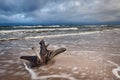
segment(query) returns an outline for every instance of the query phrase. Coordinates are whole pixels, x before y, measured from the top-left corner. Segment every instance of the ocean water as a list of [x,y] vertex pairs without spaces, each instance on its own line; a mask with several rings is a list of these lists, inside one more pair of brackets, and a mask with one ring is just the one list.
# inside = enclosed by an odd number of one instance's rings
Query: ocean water
[[[98,34],[103,32],[104,31],[115,29],[119,29],[119,26],[112,26],[100,25],[84,26],[61,26],[57,25],[53,26],[12,26],[0,27],[0,50],[15,48],[20,48],[21,50],[25,50],[29,49],[34,46],[39,47],[35,45],[38,45],[40,44],[38,44],[41,39],[46,39],[44,40],[48,43],[53,43],[54,41],[54,45],[59,44],[63,45],[61,44],[71,45],[71,44],[76,46],[76,45],[80,44],[80,45],[85,43],[85,44],[90,42],[91,40],[94,41],[94,39],[93,39],[88,35],[92,34],[90,35],[94,34],[94,36],[97,32]],[[95,37],[96,39],[100,39],[101,36],[97,35]],[[88,41],[84,40],[84,35],[86,35],[85,39],[90,40]],[[55,46],[55,48],[60,48],[56,46]],[[80,41],[82,43],[77,43]],[[102,39],[101,40],[102,42]]]
[[[24,80],[82,80],[119,80],[120,78],[119,72],[120,70],[120,60],[119,62],[120,56],[120,27],[118,26],[98,26],[94,25],[96,26],[22,26],[4,27],[0,27],[0,80],[19,80],[17,79]],[[68,49],[63,53],[55,57],[55,58],[51,63],[46,66],[42,66],[38,68],[29,68],[29,67],[26,62],[20,59],[20,56],[29,55],[35,55],[33,51],[32,52],[31,47],[35,47],[36,51],[37,52],[41,51],[40,50],[39,40],[44,39],[47,45],[49,43],[48,49],[53,50],[55,50],[62,47]]]
[[106,26],[108,27],[103,26],[105,27],[101,26],[61,26],[57,25],[55,26],[12,26],[6,27],[8,26],[4,27],[0,27],[0,41],[13,40],[19,39],[38,38],[51,37],[64,36],[69,35],[73,35],[71,34],[76,35],[82,33],[82,35],[85,31],[86,32],[101,31],[106,29],[110,29],[114,27],[110,27]]

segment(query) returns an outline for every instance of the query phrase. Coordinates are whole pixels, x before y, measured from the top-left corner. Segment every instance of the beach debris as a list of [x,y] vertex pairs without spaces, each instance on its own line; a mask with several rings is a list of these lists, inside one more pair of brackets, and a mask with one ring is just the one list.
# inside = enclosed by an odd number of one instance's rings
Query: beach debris
[[33,46],[32,49],[36,55],[37,56],[21,56],[20,59],[23,59],[29,61],[31,63],[31,67],[39,67],[39,66],[47,64],[50,60],[51,60],[57,55],[67,50],[65,49],[67,48],[60,48],[56,50],[49,50],[46,48],[50,45],[48,44],[46,45],[44,40],[42,40],[39,42],[40,46],[40,51],[38,54],[35,50]]

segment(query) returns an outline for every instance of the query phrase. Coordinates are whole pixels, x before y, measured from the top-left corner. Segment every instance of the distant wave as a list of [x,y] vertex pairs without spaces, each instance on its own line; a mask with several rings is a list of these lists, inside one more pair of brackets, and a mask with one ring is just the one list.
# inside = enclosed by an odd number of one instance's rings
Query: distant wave
[[18,40],[23,38],[13,37],[15,38],[6,38],[0,39],[0,41],[5,41],[14,40]]
[[13,26],[13,28],[43,28],[48,27],[51,28],[49,27],[55,28],[62,27],[60,25],[56,25],[46,26],[38,25],[40,26]]
[[23,39],[31,39],[44,38],[51,38],[58,37],[71,36],[82,35],[86,35],[90,34],[99,33],[101,31],[95,31],[91,32],[86,32],[72,33],[67,34],[69,33],[65,34],[64,34],[50,35],[38,36],[34,36],[30,37],[32,36],[22,38],[18,38],[16,37],[12,38],[8,38],[0,39],[0,41],[14,40]]
[[64,34],[52,35],[39,36],[30,37],[26,37],[25,39],[29,39],[42,38],[46,38],[59,37],[70,36],[81,35],[85,35],[90,34],[99,33],[101,31],[94,31],[92,32],[86,32],[74,33]]
[[42,31],[40,32],[45,31],[49,31],[62,30],[77,30],[79,29],[75,27],[73,28],[51,28],[39,29],[28,29],[16,30],[1,30],[0,33],[7,33],[20,32],[35,32]]
[[[45,38],[49,38],[60,37],[69,36],[84,35],[92,34],[97,33],[101,33],[99,32],[103,33],[105,31],[113,31],[111,30],[103,30],[102,32],[100,31],[83,31],[85,32],[81,31],[76,31],[79,29],[77,28],[53,28],[51,29],[36,29],[28,30],[30,29],[26,30],[14,30],[0,31],[0,37],[1,37],[0,41],[16,40],[23,39],[32,39]],[[43,34],[39,36],[30,36],[32,35],[28,32],[34,32],[39,31],[43,32],[41,31],[48,31],[46,30],[51,31],[55,31],[57,32],[50,34],[52,33],[48,34],[50,33]],[[56,31],[58,30],[62,30],[66,33],[60,33]],[[70,30],[70,32],[66,32],[66,30]],[[115,29],[115,31],[120,30],[120,29]],[[75,29],[75,32],[71,32],[71,30],[74,31]],[[27,31],[29,35],[26,34]],[[24,33],[19,33],[22,32]],[[36,34],[35,32],[34,34]]]

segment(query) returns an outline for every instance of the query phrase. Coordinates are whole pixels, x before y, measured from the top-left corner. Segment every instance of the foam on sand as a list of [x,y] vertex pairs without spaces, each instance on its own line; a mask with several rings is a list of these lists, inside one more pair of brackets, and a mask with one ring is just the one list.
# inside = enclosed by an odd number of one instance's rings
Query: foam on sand
[[120,74],[119,76],[118,71],[120,71],[120,67],[117,68],[112,70],[113,74],[118,78],[120,79]]
[[28,68],[27,64],[24,62],[25,69],[30,73],[32,79],[37,79],[38,78],[36,74],[32,69]]
[[120,70],[120,66],[117,64],[111,61],[107,61],[118,68],[113,69],[112,72],[116,77],[120,79],[120,75],[118,73]]
[[62,78],[70,80],[78,80],[76,79],[75,78],[70,76],[70,74],[66,74],[54,75],[50,75],[42,76],[38,76],[36,72],[35,74],[35,71],[29,68],[25,62],[24,63],[25,69],[30,73],[31,77],[31,79],[36,80],[36,79],[43,80],[47,80],[49,78]]

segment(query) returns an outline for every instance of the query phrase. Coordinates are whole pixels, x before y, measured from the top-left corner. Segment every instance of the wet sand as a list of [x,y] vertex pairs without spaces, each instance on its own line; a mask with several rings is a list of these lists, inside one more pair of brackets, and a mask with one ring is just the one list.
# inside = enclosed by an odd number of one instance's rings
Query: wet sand
[[68,36],[55,37],[49,38],[45,38],[46,42],[52,44],[48,47],[51,49],[56,49],[62,47],[68,48],[67,49],[67,51],[55,57],[50,63],[45,66],[43,66],[36,68],[30,69],[28,66],[28,62],[24,61],[19,59],[20,56],[25,55],[34,55],[34,54],[30,48],[34,46],[38,48],[37,50],[39,53],[39,46],[38,44],[40,40],[38,39],[15,40],[11,41],[0,42],[0,48],[1,46],[0,55],[0,80],[120,80],[120,31],[119,29],[115,29],[113,30],[108,30],[102,31],[95,33],[91,34]]

